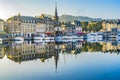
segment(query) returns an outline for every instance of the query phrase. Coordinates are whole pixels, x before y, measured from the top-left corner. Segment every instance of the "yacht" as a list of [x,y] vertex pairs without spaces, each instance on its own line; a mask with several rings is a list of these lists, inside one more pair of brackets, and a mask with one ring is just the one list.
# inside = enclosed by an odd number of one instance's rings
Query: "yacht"
[[77,36],[76,34],[73,34],[69,35],[63,36],[63,38],[68,39],[74,39],[72,40],[77,39],[81,39],[82,38],[83,40],[83,36]]
[[45,40],[54,40],[54,37],[48,36],[45,34],[38,34],[40,35],[35,35],[34,38],[34,40],[44,41]]
[[24,38],[20,37],[16,37],[12,40],[17,41],[24,41]]
[[56,41],[63,42],[68,42],[71,41],[69,42],[74,41],[83,41],[83,36],[77,37],[79,36],[73,35],[66,35],[64,36],[58,36],[54,39],[56,39]]
[[95,40],[95,38],[96,34],[94,33],[91,33],[87,34],[87,39],[90,40]]
[[90,41],[95,42],[99,42],[103,40],[103,33],[98,33],[100,32],[96,33],[91,33],[87,34],[87,41],[89,41],[92,42]]
[[66,35],[68,36],[63,36],[62,39],[78,39],[81,38],[75,35]]

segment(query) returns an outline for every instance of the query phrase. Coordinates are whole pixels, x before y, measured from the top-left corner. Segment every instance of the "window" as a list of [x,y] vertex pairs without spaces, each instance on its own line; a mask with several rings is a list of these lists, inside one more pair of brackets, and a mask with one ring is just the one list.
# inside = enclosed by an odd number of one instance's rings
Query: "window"
[[17,24],[20,26],[20,23]]

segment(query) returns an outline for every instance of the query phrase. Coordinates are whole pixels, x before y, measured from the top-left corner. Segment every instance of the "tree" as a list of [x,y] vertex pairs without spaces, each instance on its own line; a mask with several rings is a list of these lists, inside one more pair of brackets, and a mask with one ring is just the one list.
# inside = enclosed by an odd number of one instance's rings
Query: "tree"
[[87,29],[87,31],[91,32],[92,30],[92,25],[90,24],[88,24]]
[[100,22],[96,22],[90,21],[88,25],[88,22],[81,22],[83,31],[88,32],[92,32],[90,31],[96,32],[100,31],[103,27],[102,28],[102,23]]
[[81,22],[82,26],[82,30],[86,32],[87,32],[87,30],[88,22]]

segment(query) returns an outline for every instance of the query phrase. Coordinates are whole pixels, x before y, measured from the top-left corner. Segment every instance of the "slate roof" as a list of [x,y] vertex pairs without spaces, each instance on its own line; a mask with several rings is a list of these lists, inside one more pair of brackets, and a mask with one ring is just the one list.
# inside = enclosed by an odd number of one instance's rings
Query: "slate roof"
[[0,21],[5,21],[1,19],[0,19]]
[[72,22],[75,24],[73,25],[81,26],[81,22],[76,20]]

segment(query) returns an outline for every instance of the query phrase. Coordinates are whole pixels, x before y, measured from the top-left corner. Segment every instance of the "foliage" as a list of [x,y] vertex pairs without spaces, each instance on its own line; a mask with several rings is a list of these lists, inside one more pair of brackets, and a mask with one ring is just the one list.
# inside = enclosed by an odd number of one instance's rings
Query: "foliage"
[[87,32],[87,28],[88,22],[81,22],[82,28],[83,31]]
[[100,22],[88,22],[90,23],[86,22],[81,22],[83,30],[83,31],[88,32],[97,32],[101,30],[102,28],[102,23]]
[[82,52],[89,52],[87,51],[91,52],[95,52],[102,51],[102,45],[101,45],[98,43],[93,43],[85,42],[84,44],[83,42]]
[[7,33],[3,31],[0,31],[0,35],[3,35]]

